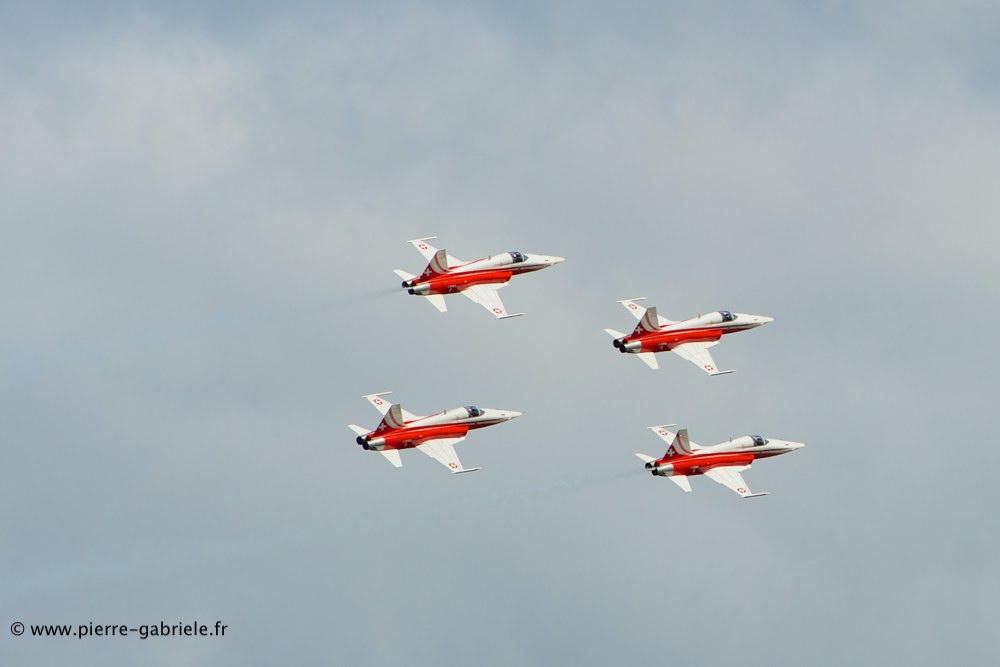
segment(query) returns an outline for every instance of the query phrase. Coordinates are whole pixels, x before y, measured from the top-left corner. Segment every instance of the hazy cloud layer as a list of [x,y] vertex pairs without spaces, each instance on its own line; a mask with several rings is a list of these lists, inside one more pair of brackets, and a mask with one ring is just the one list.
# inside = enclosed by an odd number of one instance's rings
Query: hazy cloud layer
[[[580,8],[576,3],[512,6],[379,3],[360,9],[305,2],[295,6],[101,3],[88,12],[57,4],[3,10],[0,75],[0,287],[6,325],[0,329],[5,550],[0,590],[3,623],[225,621],[231,629],[225,640],[61,640],[3,636],[0,662],[99,664],[643,664],[662,661],[773,664],[990,664],[1000,645],[993,630],[1000,574],[991,513],[1000,496],[991,483],[994,383],[1000,154],[996,10],[987,3],[691,5]],[[346,424],[378,421],[360,395],[385,390],[419,415],[465,403],[522,410],[523,418],[477,433],[458,448],[463,461],[484,471],[451,478],[433,461],[411,451],[400,471],[356,446]],[[529,316],[497,323],[466,299],[452,297],[447,315],[398,290],[391,268],[419,271],[424,262],[403,240],[431,234],[462,259],[514,249],[567,256],[555,269],[515,281],[502,293],[507,306]],[[634,324],[615,300],[638,295],[674,319],[721,308],[775,316],[774,324],[725,341],[712,352],[734,375],[709,379],[680,359],[664,358],[657,373],[617,353],[602,330]],[[751,432],[808,442],[803,451],[755,466],[745,477],[768,498],[745,502],[709,480],[695,478],[691,495],[645,474],[633,452],[662,453],[646,425],[677,421],[705,444]]]

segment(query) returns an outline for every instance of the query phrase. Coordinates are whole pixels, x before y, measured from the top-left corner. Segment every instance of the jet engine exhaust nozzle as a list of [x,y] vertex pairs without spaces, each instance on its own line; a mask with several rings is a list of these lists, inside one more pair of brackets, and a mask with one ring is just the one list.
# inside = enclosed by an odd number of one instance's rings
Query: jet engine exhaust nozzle
[[622,344],[621,340],[620,340],[616,338],[612,341],[614,347],[620,349]]
[[620,344],[619,349],[622,353],[631,352],[637,352],[641,351],[642,345],[641,341],[631,341],[626,343],[624,342]]
[[656,467],[651,470],[652,475],[657,476],[672,476],[674,472],[674,466],[671,464],[664,464]]
[[424,295],[430,292],[430,286],[426,283],[413,284],[412,282],[408,289],[408,293],[412,295]]

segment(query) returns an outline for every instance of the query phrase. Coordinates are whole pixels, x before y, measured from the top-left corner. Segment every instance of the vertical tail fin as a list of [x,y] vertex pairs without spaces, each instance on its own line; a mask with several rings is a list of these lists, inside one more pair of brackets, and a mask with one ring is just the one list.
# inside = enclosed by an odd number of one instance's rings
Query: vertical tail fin
[[675,454],[691,454],[693,451],[689,438],[687,429],[683,428],[678,431],[673,441],[668,449],[668,455],[672,449]]
[[658,331],[660,328],[659,320],[656,307],[655,306],[647,308],[635,330],[634,329],[634,334],[648,333]]
[[375,430],[375,433],[381,433],[387,430],[402,428],[405,424],[405,421],[403,417],[401,404],[392,404]]
[[436,276],[448,273],[448,259],[446,250],[440,249],[434,254],[426,268],[420,276],[418,280],[423,281]]

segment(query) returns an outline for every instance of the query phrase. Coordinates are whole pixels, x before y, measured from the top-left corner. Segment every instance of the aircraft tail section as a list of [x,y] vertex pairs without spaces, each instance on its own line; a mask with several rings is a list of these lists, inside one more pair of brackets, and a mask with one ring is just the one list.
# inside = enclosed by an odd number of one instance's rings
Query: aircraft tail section
[[688,430],[685,428],[679,430],[667,451],[667,456],[682,455],[693,453],[693,448],[690,442],[688,434]]
[[440,248],[432,257],[428,265],[418,279],[420,281],[424,281],[436,276],[445,275],[448,271],[448,258],[446,250]]
[[633,333],[635,335],[646,333],[657,332],[660,328],[659,320],[655,306],[646,309],[646,310]]
[[392,404],[377,427],[374,433],[381,433],[389,430],[401,428],[405,425],[402,408],[400,404]]

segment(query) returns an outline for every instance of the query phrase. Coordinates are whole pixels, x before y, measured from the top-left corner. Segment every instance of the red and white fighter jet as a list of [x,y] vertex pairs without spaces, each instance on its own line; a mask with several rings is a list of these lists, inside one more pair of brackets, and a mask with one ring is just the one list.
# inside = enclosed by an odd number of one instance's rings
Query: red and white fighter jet
[[562,262],[566,258],[510,251],[469,262],[464,261],[450,255],[443,249],[437,249],[426,242],[437,237],[428,237],[408,241],[430,262],[421,275],[415,276],[399,269],[393,271],[403,279],[402,286],[412,295],[424,296],[441,312],[447,311],[444,294],[461,293],[489,311],[498,319],[520,316],[525,313],[508,314],[497,292],[502,287],[507,285],[512,276],[543,269]]
[[428,416],[417,416],[403,409],[400,404],[391,403],[381,397],[392,392],[384,392],[364,396],[384,417],[373,432],[351,423],[348,427],[358,435],[356,442],[366,450],[378,451],[395,467],[402,467],[399,450],[414,448],[435,459],[454,473],[473,472],[481,468],[464,468],[458,458],[453,446],[465,439],[468,431],[501,423],[520,416],[520,412],[469,406],[451,409]]
[[764,438],[758,435],[743,436],[710,447],[702,447],[689,440],[687,429],[682,429],[675,433],[667,430],[668,425],[648,427],[670,445],[664,456],[658,459],[641,453],[636,454],[654,476],[666,476],[687,492],[691,491],[689,476],[702,474],[727,487],[745,498],[767,495],[767,493],[751,493],[741,474],[756,460],[784,454],[805,447],[804,443]]
[[657,314],[655,307],[645,308],[636,303],[646,297],[618,301],[640,321],[634,331],[627,335],[612,329],[604,330],[614,338],[613,344],[620,352],[634,354],[652,369],[658,369],[658,364],[654,354],[663,351],[671,351],[700,367],[710,375],[721,375],[734,372],[734,370],[719,371],[708,349],[717,344],[723,335],[755,328],[772,321],[772,317],[738,313],[722,310],[681,321],[672,321]]

